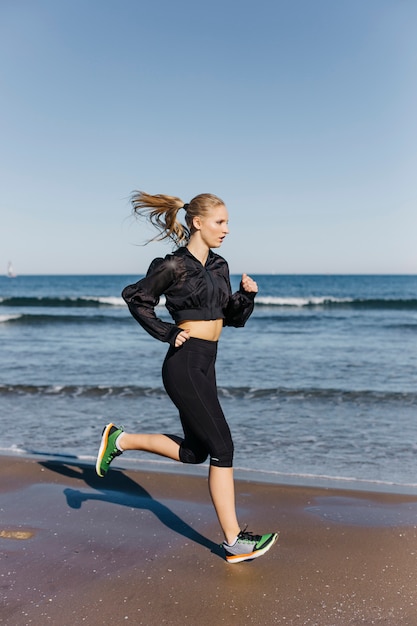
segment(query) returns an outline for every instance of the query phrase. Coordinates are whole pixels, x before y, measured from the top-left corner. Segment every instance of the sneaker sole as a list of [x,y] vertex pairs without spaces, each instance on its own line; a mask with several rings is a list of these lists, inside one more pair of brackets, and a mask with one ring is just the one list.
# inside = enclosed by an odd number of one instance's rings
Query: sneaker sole
[[101,462],[103,458],[108,442],[109,433],[111,429],[114,425],[113,423],[109,423],[104,429],[102,435],[100,446],[96,462],[96,472],[99,477],[104,477],[105,473],[102,473],[101,466]]
[[233,555],[226,555],[226,561],[229,563],[238,563],[243,561],[252,560],[259,557],[263,555],[276,543],[278,539],[279,533],[275,533],[273,538],[270,541],[265,547],[250,553],[245,554]]

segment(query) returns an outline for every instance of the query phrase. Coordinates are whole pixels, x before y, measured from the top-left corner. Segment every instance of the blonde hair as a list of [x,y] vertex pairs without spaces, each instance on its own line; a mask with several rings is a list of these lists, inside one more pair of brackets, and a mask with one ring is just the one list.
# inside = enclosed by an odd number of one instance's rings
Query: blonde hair
[[[145,217],[157,228],[160,233],[149,241],[171,239],[179,246],[184,245],[188,242],[193,230],[193,218],[199,216],[205,216],[210,210],[219,206],[224,205],[223,201],[215,195],[206,193],[200,194],[194,197],[190,202],[185,204],[180,198],[162,194],[152,195],[142,191],[134,191],[131,196],[132,211],[134,215]],[[177,217],[178,211],[183,208],[185,211],[185,225],[180,222]]]

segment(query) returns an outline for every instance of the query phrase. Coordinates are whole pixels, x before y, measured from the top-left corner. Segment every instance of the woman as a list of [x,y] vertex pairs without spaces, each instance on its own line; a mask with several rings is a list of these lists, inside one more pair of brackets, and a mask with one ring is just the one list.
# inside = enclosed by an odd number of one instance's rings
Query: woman
[[[236,516],[233,471],[233,444],[229,428],[218,400],[215,373],[217,343],[224,325],[243,326],[253,311],[257,283],[243,273],[239,291],[232,295],[227,262],[211,250],[219,247],[228,233],[228,212],[222,200],[211,194],[199,194],[186,205],[180,198],[163,195],[151,195],[139,191],[132,195],[133,214],[147,217],[160,232],[156,239],[171,239],[179,246],[173,253],[152,262],[145,278],[125,288],[122,294],[133,316],[145,330],[155,338],[170,344],[162,369],[165,389],[179,411],[184,437],[162,434],[130,434],[110,423],[104,428],[96,466],[97,474],[104,477],[112,460],[126,450],[139,450],[151,452],[185,463],[202,463],[210,456],[209,491],[225,539],[223,543],[227,562],[234,563],[255,558],[265,553],[277,541],[277,533],[258,535],[240,529]],[[165,295],[167,308],[175,323],[165,322],[156,317],[155,309],[161,295]],[[178,211],[185,209],[185,226],[178,221]]]

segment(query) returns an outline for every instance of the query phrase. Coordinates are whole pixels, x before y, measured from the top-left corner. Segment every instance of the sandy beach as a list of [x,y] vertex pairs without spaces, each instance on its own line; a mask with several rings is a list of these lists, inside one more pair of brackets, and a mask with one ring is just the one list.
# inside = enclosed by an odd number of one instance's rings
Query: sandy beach
[[237,481],[237,502],[240,521],[256,532],[280,531],[279,541],[267,555],[251,562],[232,565],[225,562],[219,545],[222,541],[204,477],[115,469],[103,480],[96,477],[93,467],[73,460],[4,456],[0,458],[0,502],[1,594],[0,623],[12,626],[51,624],[59,626],[124,624],[128,623],[148,626],[276,624],[298,626],[417,625],[417,496],[279,485]]

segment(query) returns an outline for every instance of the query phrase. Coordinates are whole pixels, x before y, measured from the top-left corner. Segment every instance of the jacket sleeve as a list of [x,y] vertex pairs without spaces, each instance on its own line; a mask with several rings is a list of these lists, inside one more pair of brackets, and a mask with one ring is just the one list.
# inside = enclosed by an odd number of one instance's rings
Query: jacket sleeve
[[243,327],[252,313],[254,308],[254,301],[256,294],[255,292],[246,292],[243,288],[242,283],[240,283],[240,287],[238,291],[233,294],[231,292],[229,273],[227,269],[227,279],[230,291],[230,297],[225,312],[224,326]]
[[153,337],[161,341],[170,343],[174,347],[176,337],[181,329],[174,324],[163,321],[156,316],[155,309],[159,302],[160,297],[175,279],[175,268],[173,260],[158,258],[153,261],[148,270],[146,277],[140,280],[136,283],[125,287],[122,292],[122,296],[128,306],[130,312],[136,321]]

